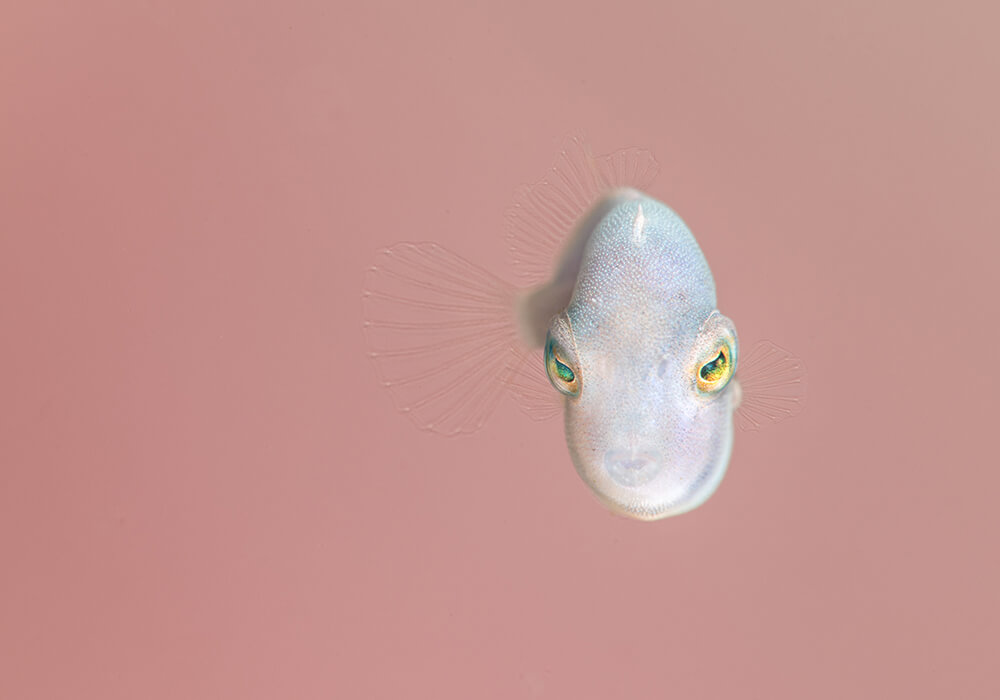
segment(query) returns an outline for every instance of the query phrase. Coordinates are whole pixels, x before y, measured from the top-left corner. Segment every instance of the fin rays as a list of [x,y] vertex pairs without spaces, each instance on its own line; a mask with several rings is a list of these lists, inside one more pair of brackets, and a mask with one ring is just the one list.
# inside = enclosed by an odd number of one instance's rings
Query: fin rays
[[[382,384],[389,390],[398,409],[408,415],[419,428],[450,435],[478,431],[506,392],[525,414],[538,421],[558,415],[564,400],[549,384],[540,350],[531,350],[521,345],[514,316],[515,288],[493,274],[432,242],[401,243],[383,251],[367,274],[363,296],[365,333],[370,357]],[[506,216],[508,249],[519,280],[533,286],[549,278],[564,244],[580,217],[607,191],[618,187],[646,188],[660,170],[650,151],[634,148],[594,157],[582,136],[569,136],[545,179],[533,185],[519,187]]]
[[507,237],[510,259],[519,278],[530,285],[540,284],[550,276],[563,244],[576,223],[601,195],[612,189],[620,187],[646,188],[659,173],[659,166],[651,152],[636,147],[594,157],[582,136],[570,136],[565,142],[546,178],[530,186],[523,186],[516,191],[513,203],[506,213]]
[[518,406],[530,419],[538,421],[549,419],[559,414],[563,407],[564,399],[551,385],[545,372],[543,354],[540,349],[521,352],[513,365],[508,379],[507,391]]
[[370,355],[382,383],[391,392],[398,409],[405,413],[422,429],[448,434],[473,432],[481,427],[502,397],[507,378],[511,373],[511,351],[519,346],[512,315],[514,288],[492,274],[433,243],[402,243],[382,252],[374,266],[368,270],[363,298],[365,316],[364,327]]
[[742,401],[736,411],[737,426],[744,431],[755,431],[764,425],[778,422],[798,414],[805,403],[806,375],[804,364],[786,350],[768,341],[760,341],[744,358],[740,358],[737,375],[743,394]]

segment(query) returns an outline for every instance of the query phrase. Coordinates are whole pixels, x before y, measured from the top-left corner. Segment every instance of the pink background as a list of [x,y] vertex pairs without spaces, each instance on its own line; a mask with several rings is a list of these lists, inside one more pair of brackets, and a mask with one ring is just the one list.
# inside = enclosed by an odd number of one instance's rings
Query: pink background
[[[469,3],[8,2],[0,25],[0,698],[1000,698],[1000,580],[996,377],[1000,54],[992,5],[895,2],[567,3],[505,2],[474,10]],[[505,275],[502,215],[515,187],[542,175],[564,133],[583,128],[598,152],[633,145],[654,149],[664,169],[650,192],[675,207],[697,234],[716,275],[721,305],[748,344],[765,337],[794,350],[810,367],[807,412],[763,433],[738,435],[730,472],[716,496],[688,515],[648,525],[614,517],[598,505],[571,468],[559,422],[531,423],[507,403],[476,437],[449,440],[415,431],[378,387],[362,346],[360,290],[375,249],[400,240],[434,239]]]

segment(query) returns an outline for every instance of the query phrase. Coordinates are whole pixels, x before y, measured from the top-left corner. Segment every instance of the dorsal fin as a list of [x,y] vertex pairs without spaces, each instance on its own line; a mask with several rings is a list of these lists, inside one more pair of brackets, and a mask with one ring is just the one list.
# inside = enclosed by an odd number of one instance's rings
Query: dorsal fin
[[626,187],[643,190],[650,184],[659,172],[659,165],[650,151],[637,148],[629,148],[598,156],[593,155],[585,139],[580,135],[569,135],[566,139],[546,177],[532,185],[525,185],[516,190],[513,202],[506,214],[508,250],[515,273],[520,281],[528,285],[537,285],[548,279],[573,227],[598,199],[612,189]]
[[[654,180],[659,171],[659,165],[649,150],[629,148],[594,157],[585,138],[578,133],[566,137],[546,177],[533,184],[519,187],[506,214],[508,251],[515,274],[522,285],[537,286],[549,280],[575,226],[597,201],[611,190],[627,186],[642,191]],[[564,399],[552,389],[545,373],[541,349],[523,350],[509,378],[508,393],[521,410],[533,419],[542,420],[558,414]]]

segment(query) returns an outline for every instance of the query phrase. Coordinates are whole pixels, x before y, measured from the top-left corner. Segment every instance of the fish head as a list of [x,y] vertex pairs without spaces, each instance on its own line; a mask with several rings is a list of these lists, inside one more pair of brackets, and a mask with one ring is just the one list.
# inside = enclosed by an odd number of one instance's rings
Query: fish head
[[545,344],[546,370],[552,384],[566,395],[565,432],[573,462],[581,478],[611,510],[635,519],[652,520],[682,513],[697,507],[711,495],[724,475],[731,453],[735,396],[731,380],[738,356],[737,336],[731,320],[715,311],[677,347],[664,347],[630,338],[611,343],[576,337],[569,314],[559,315],[553,322]]
[[[714,285],[698,250],[692,270],[660,270],[650,275],[645,261],[619,246],[614,263],[603,266],[623,276],[618,280],[606,276],[603,285],[589,285],[585,278],[569,307],[551,321],[545,343],[546,371],[553,386],[565,395],[565,432],[570,453],[578,474],[606,506],[620,514],[640,520],[653,520],[689,511],[704,502],[718,486],[728,465],[733,439],[733,412],[738,399],[732,379],[738,358],[737,334],[733,322],[715,309]],[[667,279],[669,285],[657,288],[658,280]],[[675,263],[684,256],[670,255]]]

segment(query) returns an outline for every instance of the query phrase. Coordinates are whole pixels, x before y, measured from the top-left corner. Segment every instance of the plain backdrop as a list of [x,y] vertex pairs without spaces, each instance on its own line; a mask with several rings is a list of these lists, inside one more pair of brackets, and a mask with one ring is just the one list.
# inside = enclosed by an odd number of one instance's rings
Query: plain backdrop
[[[1000,579],[996,376],[1000,60],[995,3],[836,2],[409,2],[6,2],[0,12],[0,695],[5,698],[956,698],[1000,698]],[[376,250],[400,240],[435,240],[506,276],[503,213],[516,186],[542,177],[565,133],[581,129],[599,153],[633,145],[653,149],[664,169],[649,191],[675,208],[693,229],[714,271],[721,307],[749,345],[765,337],[796,352],[809,368],[809,399],[803,415],[764,431],[738,435],[730,471],[715,497],[689,514],[648,525],[612,516],[599,505],[572,469],[559,421],[531,423],[508,402],[476,436],[451,440],[416,431],[377,384],[361,335],[361,287]]]

